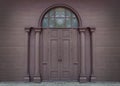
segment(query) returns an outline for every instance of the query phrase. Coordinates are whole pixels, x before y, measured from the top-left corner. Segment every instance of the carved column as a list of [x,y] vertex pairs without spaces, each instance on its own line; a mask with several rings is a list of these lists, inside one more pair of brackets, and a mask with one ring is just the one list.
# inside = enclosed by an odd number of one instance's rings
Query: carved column
[[86,69],[85,65],[86,67],[85,63],[86,64],[85,60],[86,56],[85,58],[85,51],[86,53],[85,48],[85,34],[86,28],[81,28],[79,29],[80,33],[81,37],[80,36],[81,42],[81,55],[80,59],[81,57],[81,62],[79,63],[81,63],[80,67],[81,65],[80,78],[80,82],[86,82],[87,80],[86,73]]
[[91,40],[91,81],[95,81],[96,79],[95,74],[94,76],[95,64],[95,28],[90,28]]
[[35,30],[35,68],[33,80],[35,82],[41,82],[40,72],[39,68],[41,67],[39,65],[40,63],[39,59],[40,61],[40,48],[39,50],[40,46],[39,48],[40,44],[39,41],[40,43],[40,35],[41,29],[39,28],[34,28]]
[[30,80],[30,74],[29,67],[30,69],[29,64],[29,58],[30,60],[29,55],[29,45],[30,37],[29,39],[30,28],[25,28],[25,32],[26,30],[25,35],[25,64],[26,62],[25,69],[26,69],[25,72],[24,80],[27,82],[31,81]]

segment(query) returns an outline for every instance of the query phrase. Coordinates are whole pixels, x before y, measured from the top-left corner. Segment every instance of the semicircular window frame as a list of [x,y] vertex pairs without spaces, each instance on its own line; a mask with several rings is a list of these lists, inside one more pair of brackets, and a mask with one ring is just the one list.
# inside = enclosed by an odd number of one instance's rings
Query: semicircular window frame
[[42,22],[42,28],[78,28],[79,26],[79,24],[77,16],[74,14],[76,13],[74,13],[70,10],[66,8],[60,7],[56,7],[58,8],[54,8],[47,12],[44,16]]

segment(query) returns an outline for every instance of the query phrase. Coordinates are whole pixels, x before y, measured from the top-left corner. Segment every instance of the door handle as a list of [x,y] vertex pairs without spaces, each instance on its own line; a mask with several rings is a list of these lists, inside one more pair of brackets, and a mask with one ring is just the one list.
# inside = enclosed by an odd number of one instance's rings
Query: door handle
[[62,62],[62,59],[58,59],[58,62]]

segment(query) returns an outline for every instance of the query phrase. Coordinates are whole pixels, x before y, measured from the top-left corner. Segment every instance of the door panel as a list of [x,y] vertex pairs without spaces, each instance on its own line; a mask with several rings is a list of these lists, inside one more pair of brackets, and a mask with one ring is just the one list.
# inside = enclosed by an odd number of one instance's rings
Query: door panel
[[57,63],[58,59],[58,51],[59,53],[58,48],[59,42],[58,33],[57,35],[58,31],[56,30],[52,30],[54,31],[47,29],[46,28],[43,32],[43,61],[41,61],[45,63],[45,65],[42,64],[42,71],[43,69],[42,73],[43,77],[42,76],[43,80],[48,80],[46,81],[50,80],[48,81],[53,80],[58,80],[59,71],[58,67],[59,69],[58,65],[58,61]]
[[71,72],[70,74],[71,71],[70,72],[71,67],[70,61],[71,63],[70,49],[70,40],[66,39],[63,39],[62,42],[62,50],[63,48],[62,55],[62,61],[63,59],[62,64],[61,73],[62,71],[61,76],[62,80],[65,79],[69,79],[71,75]]
[[62,56],[61,57],[63,61],[62,60],[61,74],[61,79],[63,80],[67,79],[66,80],[70,79],[71,73],[70,68],[71,70],[71,64],[70,63],[71,59],[70,52],[70,46],[71,48],[70,43],[71,45],[70,41],[70,37],[71,35],[70,30],[66,30],[68,29],[64,30],[61,30],[61,46],[62,50],[61,54]]
[[77,80],[78,76],[78,68],[79,64],[73,64],[75,63],[79,63],[78,60],[79,62],[78,56],[78,52],[77,54],[78,49],[76,48],[78,47],[77,44],[78,46],[77,42],[78,38],[77,40],[77,34],[78,34],[77,30],[73,29],[65,29],[67,30],[62,30],[62,34],[61,32],[62,36],[61,35],[62,39],[61,37],[62,41],[61,39],[62,43],[61,45],[62,49],[62,55],[61,53],[63,61],[62,62],[63,65],[62,66],[61,73],[62,71],[61,75],[61,79],[64,80]]
[[44,29],[43,32],[43,55],[42,64],[43,62],[42,67],[42,78],[43,80],[52,81],[58,80],[61,81],[65,80],[66,81],[71,80],[69,81],[77,80],[77,79],[79,75],[78,68],[79,70],[79,64],[80,60],[79,62],[78,49],[78,35],[77,37],[78,33],[77,30],[73,29]]
[[52,39],[50,40],[50,44],[49,48],[50,46],[49,51],[50,56],[48,56],[49,58],[50,72],[49,70],[51,79],[57,79],[58,77],[58,61],[57,63],[58,55],[58,39]]

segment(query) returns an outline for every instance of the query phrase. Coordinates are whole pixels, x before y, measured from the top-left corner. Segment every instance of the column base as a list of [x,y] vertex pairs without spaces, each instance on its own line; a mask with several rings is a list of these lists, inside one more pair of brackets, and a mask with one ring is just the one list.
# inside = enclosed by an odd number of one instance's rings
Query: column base
[[91,76],[90,80],[91,82],[95,82],[96,81],[96,77],[95,76]]
[[26,82],[30,82],[30,77],[28,76],[24,76],[24,81]]
[[79,81],[80,82],[84,82],[82,83],[87,82],[88,82],[88,80],[86,76],[80,76]]
[[41,80],[40,76],[33,76],[33,82],[39,82],[37,83],[41,82]]

